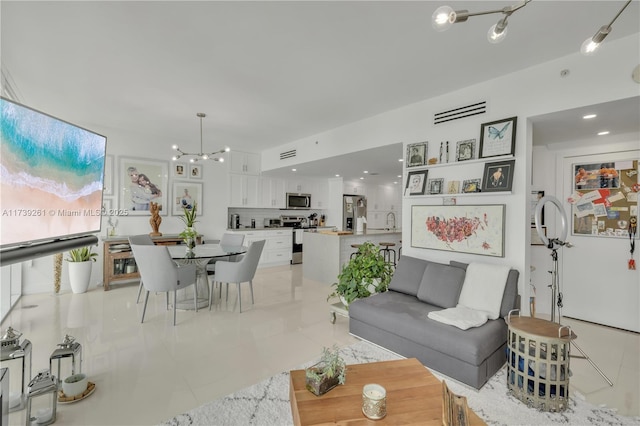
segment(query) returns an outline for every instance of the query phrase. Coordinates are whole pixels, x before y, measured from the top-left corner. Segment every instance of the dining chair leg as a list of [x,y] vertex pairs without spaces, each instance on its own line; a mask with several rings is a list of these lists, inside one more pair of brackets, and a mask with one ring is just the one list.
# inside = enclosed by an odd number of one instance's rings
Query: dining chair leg
[[226,300],[228,303],[229,287],[229,283],[226,283]]
[[[169,292],[166,292],[166,310],[169,310],[170,303],[169,300]],[[175,301],[174,299],[174,303],[175,305]]]
[[251,294],[252,300],[252,306],[254,303],[254,295],[252,281],[251,279],[249,282]]
[[209,310],[211,310],[212,301],[212,297],[213,291],[216,289],[214,288],[215,282],[210,280],[209,281]]
[[[173,324],[175,327],[176,323],[176,315],[177,297],[177,290],[174,290],[174,294],[173,319]],[[167,293],[168,295],[168,292]]]
[[239,311],[241,314],[242,310],[241,291],[241,283],[239,282],[238,281],[237,286],[238,299],[239,307]]
[[146,291],[146,293],[144,303],[143,311],[141,319],[141,323],[143,323],[145,314],[146,311],[149,294],[149,291]]
[[198,310],[197,292],[197,280],[196,283],[194,285],[194,301],[195,311],[197,314]]
[[140,281],[139,288],[137,296],[136,303],[137,305],[139,302],[139,301],[143,288],[143,283],[141,279]]

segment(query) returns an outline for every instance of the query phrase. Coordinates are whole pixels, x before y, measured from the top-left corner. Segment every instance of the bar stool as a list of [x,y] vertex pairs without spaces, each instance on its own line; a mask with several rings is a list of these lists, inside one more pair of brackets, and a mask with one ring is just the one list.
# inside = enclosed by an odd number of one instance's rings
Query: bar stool
[[363,245],[361,244],[351,244],[351,247],[356,249],[357,250],[350,255],[350,260],[352,259],[359,254],[359,248]]
[[[394,247],[396,245],[395,243],[387,242],[380,242],[378,246],[383,247],[379,251],[383,256],[385,261],[388,263],[393,263],[394,269],[396,266],[396,253],[395,249],[390,249],[390,247]],[[391,254],[393,254],[393,262],[391,262]]]
[[[402,247],[401,244],[398,250],[398,260],[399,262],[401,255],[401,251]],[[402,240],[399,240],[399,243],[402,244]]]

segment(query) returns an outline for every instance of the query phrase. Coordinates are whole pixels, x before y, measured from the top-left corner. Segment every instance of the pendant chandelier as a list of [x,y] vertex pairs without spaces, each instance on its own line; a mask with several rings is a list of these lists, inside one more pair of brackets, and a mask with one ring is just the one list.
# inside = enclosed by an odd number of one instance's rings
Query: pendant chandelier
[[200,153],[189,153],[182,150],[176,145],[171,146],[178,153],[172,157],[172,161],[176,161],[182,157],[192,157],[188,160],[193,163],[202,160],[211,160],[220,162],[224,162],[224,158],[221,156],[216,157],[216,155],[231,151],[229,147],[213,152],[209,153],[205,153],[203,149],[203,140],[202,119],[207,115],[204,113],[196,113],[197,117],[199,117],[200,121]]

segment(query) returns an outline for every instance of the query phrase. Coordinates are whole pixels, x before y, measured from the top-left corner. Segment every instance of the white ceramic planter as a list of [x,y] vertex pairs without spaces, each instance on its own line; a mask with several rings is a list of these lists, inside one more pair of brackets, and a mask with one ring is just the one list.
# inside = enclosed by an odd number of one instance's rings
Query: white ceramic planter
[[69,276],[72,292],[78,294],[86,292],[89,286],[92,267],[93,261],[87,261],[83,262],[68,262],[69,268]]

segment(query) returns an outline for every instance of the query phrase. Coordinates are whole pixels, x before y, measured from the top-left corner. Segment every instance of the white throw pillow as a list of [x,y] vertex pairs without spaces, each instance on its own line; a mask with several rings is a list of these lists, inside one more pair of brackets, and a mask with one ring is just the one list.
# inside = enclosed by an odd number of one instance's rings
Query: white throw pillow
[[467,268],[464,282],[462,288],[458,304],[471,309],[487,312],[490,319],[495,319],[499,318],[502,299],[507,278],[510,268],[507,266],[494,265],[481,263],[470,263]]

